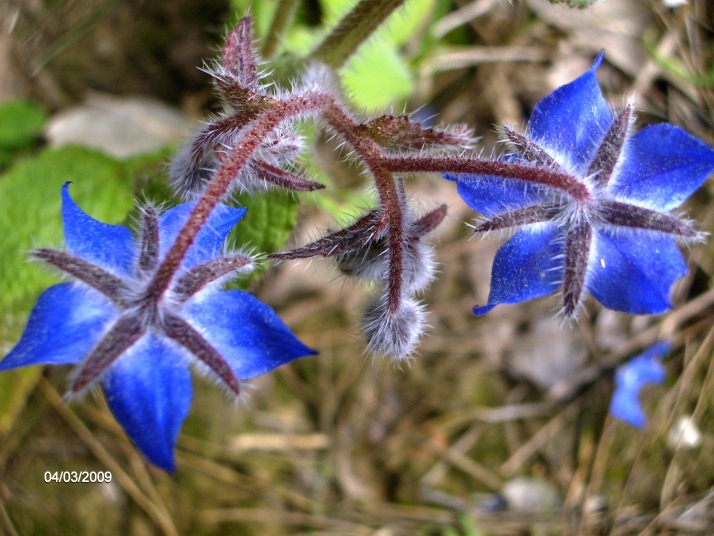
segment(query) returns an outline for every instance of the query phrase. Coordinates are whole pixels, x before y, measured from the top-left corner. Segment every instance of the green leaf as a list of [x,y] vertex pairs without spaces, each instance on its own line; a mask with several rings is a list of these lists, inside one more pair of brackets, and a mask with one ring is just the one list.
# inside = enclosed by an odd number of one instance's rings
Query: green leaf
[[41,136],[47,117],[43,109],[35,103],[22,100],[13,100],[0,105],[0,149],[23,149],[29,147]]
[[[229,243],[237,247],[258,253],[272,253],[283,249],[296,223],[299,202],[299,198],[293,193],[284,191],[271,191],[257,195],[242,194],[237,196],[235,205],[248,208],[247,212],[232,232],[229,238]],[[251,274],[250,278],[239,282],[238,286],[244,288],[251,282],[258,278],[264,269],[262,265]]]
[[229,237],[237,246],[251,248],[263,253],[273,253],[283,248],[294,227],[296,222],[299,200],[297,196],[289,192],[277,190],[255,195],[242,194],[236,197],[236,206],[247,207],[248,211]]
[[44,268],[27,262],[27,251],[34,247],[61,247],[63,243],[61,216],[61,185],[69,180],[74,183],[71,189],[73,199],[91,216],[101,221],[114,224],[122,222],[133,203],[133,185],[124,165],[96,151],[78,147],[68,147],[56,150],[48,150],[33,158],[21,161],[0,178],[0,198],[2,202],[0,218],[0,310],[7,312],[28,312],[39,293],[59,279]]
[[[354,56],[350,59],[341,73],[342,86],[354,105],[369,112],[380,111],[392,105],[400,105],[412,94],[414,87],[414,74],[399,48],[415,36],[419,30],[429,19],[435,8],[435,0],[409,0],[404,7],[388,18],[387,22],[360,47]],[[353,3],[340,0],[325,0],[327,12],[336,18],[343,16]]]
[[380,30],[379,35],[387,39],[396,45],[403,45],[415,37],[422,27],[429,21],[433,20],[433,13],[435,9],[435,0],[408,0],[403,8],[396,12],[389,20],[386,27]]
[[402,102],[408,98],[412,92],[414,85],[413,77],[408,66],[393,44],[381,38],[371,38],[348,63],[342,74],[342,84],[353,105],[369,112],[382,110],[391,105]]

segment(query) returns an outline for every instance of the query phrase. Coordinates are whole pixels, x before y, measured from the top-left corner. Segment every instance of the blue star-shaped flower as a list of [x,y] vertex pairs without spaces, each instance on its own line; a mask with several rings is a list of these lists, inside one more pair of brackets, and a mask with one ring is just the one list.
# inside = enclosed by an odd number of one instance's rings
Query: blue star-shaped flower
[[503,160],[524,165],[523,181],[474,174],[446,175],[457,183],[459,193],[468,205],[488,217],[475,227],[476,233],[513,228],[520,229],[499,250],[494,261],[488,305],[473,308],[476,315],[485,314],[498,304],[524,302],[562,289],[564,313],[569,317],[576,311],[586,290],[607,308],[635,314],[662,313],[671,307],[669,293],[671,285],[688,271],[675,241],[692,241],[700,238],[690,223],[670,214],[714,171],[714,150],[669,123],[646,127],[633,136],[629,136],[634,115],[631,104],[614,117],[604,100],[594,74],[602,61],[602,52],[588,72],[544,98],[535,108],[527,136],[507,128],[504,133],[516,151]]
[[616,418],[638,428],[645,428],[646,418],[638,399],[641,389],[648,383],[660,384],[665,380],[666,372],[659,359],[670,351],[671,347],[668,342],[660,342],[653,345],[618,369],[616,376],[616,389],[610,405],[610,413]]
[[143,209],[140,235],[136,239],[126,227],[105,224],[90,218],[72,201],[66,184],[63,190],[63,223],[68,252],[49,249],[37,249],[31,254],[77,280],[53,286],[40,296],[18,345],[0,362],[0,370],[40,364],[76,364],[68,394],[75,397],[100,380],[109,406],[132,440],[152,463],[167,470],[174,470],[173,452],[179,430],[188,413],[192,397],[189,363],[196,364],[238,395],[240,381],[258,376],[294,359],[317,353],[300,343],[269,307],[244,291],[222,289],[220,283],[251,266],[251,259],[239,253],[222,254],[222,243],[246,210],[219,205],[192,245],[166,292],[154,297],[147,287],[195,204],[182,204],[159,215],[151,205]]

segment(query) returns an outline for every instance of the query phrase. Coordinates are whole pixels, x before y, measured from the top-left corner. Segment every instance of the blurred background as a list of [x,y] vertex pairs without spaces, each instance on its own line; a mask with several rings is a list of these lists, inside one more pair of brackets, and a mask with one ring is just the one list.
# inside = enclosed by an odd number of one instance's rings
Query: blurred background
[[[555,296],[515,306],[500,306],[482,318],[472,316],[471,306],[487,302],[492,258],[502,241],[473,239],[467,224],[476,217],[456,195],[454,183],[422,175],[406,182],[414,201],[425,210],[446,202],[450,213],[432,240],[441,272],[424,297],[431,328],[414,360],[400,367],[366,355],[357,325],[371,290],[343,279],[330,261],[288,262],[266,268],[262,278],[244,282],[320,355],[296,361],[252,382],[247,399],[236,405],[208,382],[196,378],[194,404],[177,443],[177,474],[169,475],[144,462],[98,395],[68,406],[61,401],[67,371],[58,367],[0,374],[0,534],[30,534],[233,534],[446,535],[714,533],[714,288],[714,242],[696,244],[685,252],[691,272],[674,289],[675,310],[665,315],[634,317],[602,309],[591,299],[576,324],[562,324]],[[119,2],[115,0],[5,0],[0,12],[0,356],[16,343],[33,302],[54,276],[25,262],[25,250],[40,245],[61,246],[58,185],[74,179],[80,204],[96,218],[118,224],[132,208],[134,196],[169,198],[163,180],[167,158],[219,106],[201,65],[215,57],[226,29],[250,9],[258,37],[265,36],[279,3],[268,0],[196,0]],[[639,125],[669,121],[714,146],[714,6],[706,0],[605,0],[581,11],[539,0],[412,0],[347,63],[339,78],[354,108],[369,113],[412,111],[439,124],[465,122],[479,134],[478,151],[500,153],[498,125],[524,126],[537,100],[586,71],[601,49],[607,56],[596,76],[615,109],[635,94]],[[312,142],[303,165],[329,189],[314,195],[260,200],[266,218],[279,203],[289,222],[266,248],[280,249],[294,224],[288,246],[305,244],[372,201],[367,184],[335,142],[305,126]],[[650,421],[642,432],[612,419],[608,414],[615,367],[663,337],[674,342],[664,385],[645,388],[641,401]],[[289,81],[304,57],[354,3],[350,0],[299,0],[294,21],[277,43],[271,77]],[[709,181],[683,207],[703,232],[714,233],[714,189]],[[45,483],[44,471],[112,471],[111,484]]]

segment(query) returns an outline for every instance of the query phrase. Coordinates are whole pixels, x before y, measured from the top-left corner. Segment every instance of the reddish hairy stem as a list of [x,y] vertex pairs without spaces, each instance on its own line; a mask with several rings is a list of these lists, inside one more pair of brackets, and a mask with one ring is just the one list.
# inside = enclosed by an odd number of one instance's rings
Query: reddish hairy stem
[[496,176],[508,179],[514,179],[550,187],[562,191],[578,201],[585,203],[591,200],[591,194],[585,185],[576,178],[568,174],[546,169],[513,163],[447,155],[438,157],[428,156],[385,157],[381,163],[383,167],[392,172],[430,172],[453,173],[466,173]]
[[229,189],[232,182],[264,139],[276,128],[287,119],[325,108],[333,102],[332,96],[321,93],[311,92],[292,97],[283,101],[279,101],[263,112],[250,124],[245,127],[245,132],[240,141],[225,160],[207,187],[191,213],[186,223],[147,288],[146,296],[158,299],[168,287],[170,282],[201,229],[206,223],[211,213]]
[[404,230],[404,220],[402,206],[399,199],[399,193],[390,171],[384,164],[386,160],[383,151],[376,142],[358,133],[359,125],[337,105],[333,104],[325,111],[324,116],[332,128],[338,132],[354,149],[360,156],[374,177],[377,191],[387,219],[389,247],[388,306],[390,313],[396,313],[400,307],[401,301],[403,262]]

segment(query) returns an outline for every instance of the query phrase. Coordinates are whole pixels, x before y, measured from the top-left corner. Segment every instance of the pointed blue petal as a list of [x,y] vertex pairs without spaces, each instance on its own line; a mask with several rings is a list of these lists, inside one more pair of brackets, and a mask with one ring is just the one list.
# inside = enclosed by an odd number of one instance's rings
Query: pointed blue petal
[[106,224],[98,221],[89,216],[74,202],[69,194],[69,183],[65,183],[62,190],[62,211],[65,240],[69,252],[120,276],[130,275],[134,258],[133,249],[133,236],[129,229],[123,226]]
[[529,123],[531,137],[537,142],[543,145],[561,165],[574,165],[582,171],[586,170],[602,140],[613,122],[612,116],[595,77],[595,73],[603,59],[602,51],[587,72],[572,82],[560,87],[540,101],[536,106]]
[[535,186],[522,181],[506,179],[483,175],[455,174],[444,174],[445,179],[457,182],[457,191],[466,204],[474,210],[489,217],[537,203],[542,197],[541,190]]
[[559,233],[554,225],[539,225],[520,230],[497,251],[492,271],[491,288],[487,306],[473,308],[474,314],[483,315],[500,303],[518,303],[554,293],[562,282],[562,270],[558,270],[559,264],[557,258],[562,252],[562,246],[559,240]]
[[613,416],[638,428],[644,427],[646,418],[640,406],[638,399],[641,389],[648,383],[662,383],[666,375],[665,367],[657,360],[668,351],[670,347],[669,343],[663,342],[654,345],[618,369],[616,377],[616,390],[613,396],[610,409]]
[[106,400],[113,414],[142,453],[155,465],[171,472],[175,470],[174,449],[182,423],[188,415],[192,398],[191,380],[187,357],[181,351],[157,336],[151,334],[144,337],[109,368],[103,382]]
[[[232,229],[245,213],[246,208],[236,208],[219,204],[212,213],[207,223],[199,233],[194,243],[188,252],[181,266],[183,270],[187,270],[197,265],[216,258],[221,252],[223,243]],[[187,221],[196,203],[191,202],[179,205],[168,210],[160,216],[160,258],[164,257],[176,239],[179,233]]]
[[633,314],[655,314],[664,312],[672,308],[669,296],[670,288],[676,281],[687,273],[687,268],[675,242],[670,237],[649,235],[642,233],[626,234],[622,232],[613,235],[610,231],[598,230],[594,235],[588,278],[586,282],[587,288],[599,302],[608,308]]
[[51,286],[39,298],[30,315],[27,326],[19,342],[14,348],[0,363],[0,371],[29,365],[46,364],[56,365],[77,363],[87,355],[98,341],[108,323],[116,318],[116,313],[110,303],[94,291],[68,283]]
[[670,210],[682,204],[707,178],[714,170],[714,150],[677,127],[666,123],[645,127],[628,141],[624,154],[610,188],[617,197],[655,210]]
[[249,293],[237,290],[210,289],[198,294],[187,303],[184,308],[185,318],[204,335],[207,340],[218,350],[231,366],[239,380],[246,380],[268,372],[297,358],[318,353],[300,342],[269,306],[261,302]]

